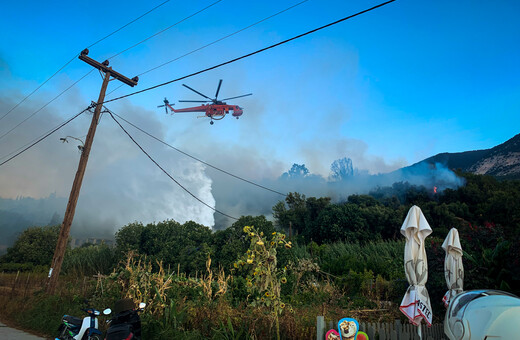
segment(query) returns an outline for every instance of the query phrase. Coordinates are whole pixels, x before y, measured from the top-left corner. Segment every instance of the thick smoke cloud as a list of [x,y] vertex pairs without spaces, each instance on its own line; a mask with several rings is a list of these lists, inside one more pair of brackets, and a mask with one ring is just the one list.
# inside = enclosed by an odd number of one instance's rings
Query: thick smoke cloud
[[[447,188],[454,189],[464,184],[464,180],[441,164],[433,164],[419,163],[413,166],[399,169],[388,173],[371,174],[367,171],[355,168],[351,159],[345,158],[335,161],[331,166],[333,171],[326,177],[312,173],[303,165],[294,164],[289,170],[274,180],[263,180],[258,183],[284,193],[293,192],[302,193],[308,197],[331,197],[333,202],[345,201],[351,194],[366,194],[379,187],[386,187],[398,182],[406,182],[412,185],[423,186],[434,192],[434,187],[438,193]],[[229,184],[228,188],[233,186],[233,191],[215,191],[215,196],[217,200],[217,206],[223,209],[233,209],[238,212],[254,214],[254,211],[269,216],[272,212],[271,208],[276,202],[285,200],[282,196],[249,186],[242,185],[238,186]],[[233,222],[216,216],[217,226]],[[219,178],[220,186],[227,187],[220,181],[227,181],[223,178]]]
[[[272,135],[259,117],[240,120],[239,139],[226,143],[215,139],[216,128],[210,128],[206,120],[175,116],[176,122],[189,118],[191,124],[177,124],[185,128],[172,131],[166,129],[164,119],[174,120],[127,104],[118,104],[113,110],[141,128],[185,151],[231,173],[282,193],[299,192],[308,196],[328,196],[338,203],[352,194],[363,194],[378,186],[387,186],[401,181],[428,187],[455,187],[461,184],[460,180],[450,171],[439,165],[435,167],[421,166],[399,169],[406,164],[403,160],[387,161],[381,157],[370,155],[366,143],[359,140],[333,137],[341,135],[320,133],[323,137],[300,143],[300,148],[295,148],[294,159],[285,159],[265,140],[285,137]],[[175,184],[134,145],[105,112],[98,127],[71,232],[74,237],[96,237],[111,238],[120,227],[135,220],[146,223],[172,219],[181,223],[190,220],[218,229],[226,228],[234,221],[201,204]],[[22,211],[27,200],[7,201],[21,196],[40,199],[41,213],[32,223],[47,223],[58,215],[61,222],[79,158],[76,140],[68,138],[69,143],[61,143],[59,138],[69,136],[84,138],[92,116],[85,114],[34,148],[0,168],[1,203],[0,211]],[[246,183],[200,163],[158,143],[135,129],[121,122],[140,144],[175,178],[192,193],[211,206],[233,217],[262,214],[271,217],[273,206],[285,197]],[[44,109],[0,143],[0,158],[56,125],[70,115],[83,109],[71,98],[67,98],[67,111],[54,107]],[[33,104],[6,118],[3,126],[12,126],[40,106]],[[317,127],[318,132],[334,132],[334,118]],[[20,95],[0,98],[4,107],[12,107]],[[291,165],[295,162],[306,165],[304,173],[290,173]],[[237,122],[229,119],[218,124],[230,124]],[[254,113],[255,101],[248,107]]]
[[[146,223],[171,219],[181,222],[191,220],[210,226],[214,224],[213,211],[195,201],[190,195],[176,185],[143,154],[120,129],[108,114],[104,113],[98,126],[81,191],[71,232],[74,237],[101,237],[112,238],[116,230],[129,222],[138,221]],[[38,218],[27,218],[30,223],[48,223],[56,212],[62,219],[80,156],[77,146],[82,143],[69,137],[66,144],[59,140],[68,136],[84,139],[91,119],[91,114],[83,114],[64,128],[0,168],[0,197],[4,199],[0,211],[5,212],[22,209],[27,200],[18,200],[18,207],[7,200],[23,197],[40,198],[40,206],[47,208],[39,210]],[[143,147],[176,179],[187,189],[211,206],[216,204],[211,192],[212,181],[205,173],[205,166],[194,161],[176,157],[167,149],[129,126],[125,127]],[[53,107],[44,109],[0,141],[0,156],[4,162],[10,153],[39,136],[82,109],[76,103],[64,110]],[[121,104],[119,114],[160,138],[165,138],[164,130],[160,122],[154,118],[153,113]],[[23,109],[14,111],[3,119],[0,133],[4,134],[7,130],[38,109],[43,103],[24,105]],[[1,107],[11,107],[22,98],[19,94],[0,98]],[[0,223],[0,228],[5,229],[6,223]]]

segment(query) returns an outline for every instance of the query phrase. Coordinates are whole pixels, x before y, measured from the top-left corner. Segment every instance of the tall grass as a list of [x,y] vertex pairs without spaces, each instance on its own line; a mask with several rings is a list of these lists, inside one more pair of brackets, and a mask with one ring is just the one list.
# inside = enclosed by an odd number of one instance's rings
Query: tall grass
[[78,277],[89,276],[97,274],[109,274],[114,268],[118,261],[117,258],[115,248],[109,246],[105,244],[98,245],[92,245],[68,250],[63,260],[62,271],[65,275],[70,275]]
[[[125,297],[132,297],[136,302],[145,301],[148,305],[143,314],[143,334],[152,339],[195,338],[229,339],[238,338],[272,339],[275,333],[268,310],[261,306],[249,306],[250,299],[245,288],[246,283],[245,276],[237,272],[232,277],[221,269],[211,265],[211,258],[207,259],[205,272],[190,276],[177,270],[165,269],[161,262],[154,263],[148,258],[134,254],[118,264],[112,249],[106,246],[90,246],[70,251],[64,264],[64,272],[68,274],[61,277],[56,296],[46,296],[44,284],[25,292],[22,283],[36,279],[36,275],[25,273],[16,280],[16,272],[3,279],[0,274],[0,282],[10,282],[5,289],[0,290],[0,304],[10,307],[0,311],[0,315],[27,328],[39,331],[49,336],[54,335],[64,313],[82,317],[81,308],[85,308],[84,298],[90,299],[93,307],[100,309],[111,307],[116,300]],[[382,312],[376,307],[366,315],[359,314],[374,306],[374,301],[386,300],[389,280],[399,276],[403,272],[402,263],[404,242],[384,242],[380,241],[364,245],[341,243],[319,246],[293,247],[297,256],[293,259],[294,265],[288,264],[288,272],[293,271],[292,278],[288,276],[287,291],[283,294],[292,307],[286,307],[280,317],[280,334],[283,339],[310,338],[315,332],[315,315],[323,315],[330,319],[358,313],[363,320],[380,320],[398,313],[398,308],[390,308]],[[115,263],[114,270],[111,274],[94,278],[90,274],[107,273]],[[17,286],[18,294],[10,294],[12,281]],[[329,275],[318,274],[326,271]]]
[[404,277],[403,265],[403,258],[405,241],[401,240],[399,241],[382,241],[370,242],[366,244],[339,242],[319,246],[315,244],[308,246],[299,246],[294,248],[300,258],[314,258],[322,270],[336,276],[347,275],[350,271],[361,272],[368,270],[372,271],[376,276],[379,275],[388,280],[400,279]]
[[[61,277],[55,295],[46,295],[45,290],[47,279],[47,274],[31,272],[17,274],[11,273],[0,273],[0,280],[0,317],[15,326],[33,331],[48,338],[56,335],[58,327],[64,314],[74,315],[80,317],[85,314],[80,308],[86,308],[85,298],[92,296],[95,286],[95,280],[91,278],[82,278]],[[102,308],[102,306],[95,305],[88,307]]]

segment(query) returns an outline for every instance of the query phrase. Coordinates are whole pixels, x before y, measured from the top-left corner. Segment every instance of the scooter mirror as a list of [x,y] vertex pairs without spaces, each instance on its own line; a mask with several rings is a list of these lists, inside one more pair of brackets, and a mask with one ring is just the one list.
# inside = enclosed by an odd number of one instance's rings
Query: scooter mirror
[[144,309],[146,307],[146,303],[142,302],[140,304],[139,302],[139,307],[140,309]]
[[110,312],[112,312],[110,308],[108,308],[104,310],[103,313],[104,315],[108,315],[112,313]]

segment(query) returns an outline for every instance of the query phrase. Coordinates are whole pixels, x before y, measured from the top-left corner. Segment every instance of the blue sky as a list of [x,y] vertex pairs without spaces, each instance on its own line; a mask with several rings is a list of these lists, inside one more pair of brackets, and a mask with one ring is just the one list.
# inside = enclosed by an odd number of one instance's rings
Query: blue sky
[[[245,177],[257,180],[277,177],[294,163],[306,164],[311,172],[326,176],[334,159],[352,157],[354,166],[372,173],[387,172],[442,152],[455,152],[494,147],[518,133],[520,104],[519,65],[520,33],[520,3],[516,1],[418,1],[398,0],[386,6],[276,48],[209,72],[107,105],[119,115],[132,114],[168,142],[194,155]],[[161,3],[137,1],[21,1],[4,3],[2,7],[0,61],[1,116],[85,47]],[[374,1],[326,1],[309,0],[292,9],[222,41],[141,76],[137,88],[122,87],[107,95],[112,98],[177,78],[257,50],[378,4]],[[298,3],[294,1],[223,1],[111,60],[110,64],[115,70],[132,77],[214,41]],[[99,74],[94,72],[0,142],[0,157],[23,145],[82,109],[97,98],[101,82]],[[90,56],[100,62],[211,4],[211,1],[171,1],[90,49]],[[244,107],[244,114],[238,121],[229,117],[211,126],[208,121],[189,114],[167,116],[157,107],[165,96],[172,102],[182,99],[200,99],[180,84],[187,84],[212,98],[219,79],[224,79],[219,97],[229,97],[252,92],[253,96],[230,102]],[[0,123],[2,134],[87,73],[92,68],[79,60],[75,60]],[[0,182],[5,186],[15,182],[12,176],[21,176],[19,169],[46,152],[69,152],[50,144],[12,161]],[[68,192],[67,185],[35,185],[39,190],[10,188],[3,195],[11,197],[17,192],[24,195],[45,196],[45,192]],[[73,130],[78,136],[86,135],[87,119]],[[113,125],[107,139],[116,135]],[[120,85],[113,81],[108,92]],[[40,181],[28,172],[32,183]],[[76,160],[69,166],[73,172]]]

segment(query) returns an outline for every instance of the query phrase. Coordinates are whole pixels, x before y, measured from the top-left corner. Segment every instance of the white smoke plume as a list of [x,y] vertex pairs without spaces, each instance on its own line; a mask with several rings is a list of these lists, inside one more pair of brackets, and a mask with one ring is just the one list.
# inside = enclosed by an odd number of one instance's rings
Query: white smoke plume
[[[191,196],[172,181],[148,159],[114,122],[108,114],[104,113],[98,126],[79,198],[71,232],[74,237],[113,237],[115,231],[125,224],[136,221],[145,223],[173,219],[182,223],[189,220],[210,226],[214,224],[213,211],[207,207],[200,204]],[[0,211],[14,209],[7,199],[23,197],[52,201],[36,223],[48,223],[56,212],[62,219],[81,152],[76,147],[82,143],[68,136],[84,140],[91,118],[91,114],[84,114],[62,129],[0,168],[0,203]],[[212,181],[205,173],[205,166],[194,161],[174,157],[169,149],[154,142],[130,126],[125,126],[127,130],[160,165],[193,194],[211,206],[216,205],[212,192]],[[10,153],[34,139],[82,109],[77,104],[68,106],[67,111],[51,107],[44,109],[0,141],[0,157],[3,162]],[[121,115],[161,138],[165,137],[164,129],[151,112],[120,104]],[[0,136],[41,106],[40,102],[14,111],[3,119],[0,131]],[[0,98],[1,107],[12,107],[21,97],[12,95]],[[63,143],[59,138],[67,138],[68,143]],[[19,200],[19,205],[27,201]]]
[[[444,187],[456,187],[461,182],[452,172],[442,166],[397,170],[405,164],[402,160],[388,162],[380,157],[367,155],[367,144],[359,140],[326,138],[302,145],[294,160],[281,159],[272,146],[258,147],[263,138],[258,132],[259,120],[240,120],[240,139],[231,143],[215,143],[212,130],[206,120],[198,120],[170,136],[161,120],[152,112],[125,104],[119,104],[114,111],[146,131],[222,169],[281,193],[299,192],[308,196],[328,196],[338,203],[350,195],[368,193],[371,189],[401,181],[419,185]],[[105,112],[98,127],[81,192],[71,233],[74,237],[113,237],[115,231],[127,223],[138,221],[146,223],[172,219],[182,223],[190,219],[216,229],[226,228],[235,221],[215,212],[195,199],[175,184],[138,149]],[[0,168],[0,211],[13,206],[4,199],[27,197],[49,201],[45,217],[39,219],[38,223],[50,221],[56,213],[62,218],[80,155],[75,140],[68,137],[69,143],[61,143],[59,138],[69,136],[84,138],[92,116],[85,114],[33,148]],[[234,217],[263,214],[270,218],[273,206],[285,196],[238,180],[170,149],[120,121],[127,130],[171,175],[196,196],[212,207]],[[69,97],[67,113],[54,107],[44,109],[0,143],[0,158],[83,109]],[[0,134],[5,132],[4,126],[12,126],[39,107],[35,103],[4,119]],[[12,107],[21,96],[0,97],[3,107]],[[302,167],[294,174],[290,174],[290,165],[302,159],[310,168]],[[332,122],[327,122],[322,129],[330,130]],[[332,171],[327,163],[335,165]],[[179,116],[174,119],[188,119]]]

